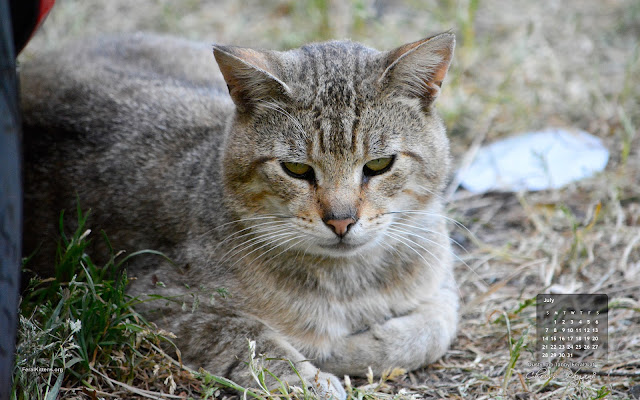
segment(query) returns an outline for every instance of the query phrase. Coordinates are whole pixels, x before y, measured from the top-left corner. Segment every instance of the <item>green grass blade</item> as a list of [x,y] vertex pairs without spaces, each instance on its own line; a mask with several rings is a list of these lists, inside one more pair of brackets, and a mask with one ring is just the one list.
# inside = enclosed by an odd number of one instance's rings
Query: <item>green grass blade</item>
[[63,381],[64,374],[59,374],[57,378],[55,383],[51,389],[47,391],[46,400],[56,400],[61,386]]

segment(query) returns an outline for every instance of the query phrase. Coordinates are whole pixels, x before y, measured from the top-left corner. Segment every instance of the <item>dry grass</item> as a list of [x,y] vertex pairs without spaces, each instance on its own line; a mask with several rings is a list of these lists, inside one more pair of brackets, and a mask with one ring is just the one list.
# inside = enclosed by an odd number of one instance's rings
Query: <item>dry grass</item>
[[[457,251],[466,264],[458,263],[457,272],[463,304],[460,333],[452,348],[440,362],[379,385],[354,380],[352,384],[375,390],[379,399],[385,392],[413,398],[507,398],[532,399],[581,398],[629,398],[640,395],[640,137],[640,3],[633,0],[599,0],[554,2],[471,0],[385,2],[372,0],[334,1],[194,1],[144,0],[136,1],[59,0],[48,20],[27,51],[32,52],[87,33],[142,30],[168,32],[195,39],[272,48],[294,47],[306,41],[349,37],[378,48],[388,48],[451,28],[458,36],[457,56],[438,105],[450,130],[455,158],[460,162],[473,142],[479,144],[524,131],[548,127],[577,127],[600,137],[612,153],[605,173],[560,190],[535,193],[471,195],[459,190],[452,197],[449,214],[470,229],[453,228],[453,237],[467,249]],[[618,306],[609,314],[609,356],[596,370],[574,372],[562,367],[551,375],[526,365],[534,359],[535,307],[518,308],[520,304],[540,293],[608,293],[610,302]],[[176,394],[194,395],[192,379],[179,380]],[[147,389],[167,392],[167,384],[157,379]],[[123,388],[114,386],[113,393],[121,397]],[[185,376],[174,365],[173,376]],[[79,398],[92,398],[86,394],[76,393]],[[141,389],[149,383],[137,380]]]

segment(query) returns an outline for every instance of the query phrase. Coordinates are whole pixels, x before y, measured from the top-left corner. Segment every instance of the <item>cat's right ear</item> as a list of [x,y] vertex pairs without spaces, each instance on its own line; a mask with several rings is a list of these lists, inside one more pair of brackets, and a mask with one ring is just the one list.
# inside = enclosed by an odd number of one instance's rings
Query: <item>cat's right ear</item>
[[449,68],[453,55],[455,44],[455,35],[449,31],[435,36],[407,44],[387,53],[385,61],[386,68],[379,81],[385,89],[402,95],[420,99],[424,107],[428,108],[440,93],[440,88]]
[[232,46],[213,45],[213,53],[226,82],[230,94],[239,111],[246,112],[251,110],[262,101],[267,101],[288,96],[290,90],[288,86],[277,77],[277,66],[270,53],[256,50]]

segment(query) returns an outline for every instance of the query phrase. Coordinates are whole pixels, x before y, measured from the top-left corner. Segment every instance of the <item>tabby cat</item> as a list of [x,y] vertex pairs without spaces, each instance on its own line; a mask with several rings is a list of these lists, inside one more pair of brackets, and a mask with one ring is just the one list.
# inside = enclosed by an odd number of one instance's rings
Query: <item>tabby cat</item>
[[[449,172],[450,156],[445,129],[433,106],[453,55],[455,35],[445,33],[382,52],[348,41],[321,42],[284,52],[215,45],[213,61],[210,47],[173,38],[144,34],[87,39],[34,57],[21,67],[25,160],[25,255],[42,246],[34,265],[50,264],[60,209],[74,210],[76,200],[91,210],[93,231],[104,230],[117,250],[156,249],[166,254],[174,263],[150,256],[134,258],[128,266],[132,295],[154,294],[203,299],[193,311],[168,302],[148,302],[142,313],[176,335],[183,361],[248,386],[252,384],[245,362],[250,339],[259,353],[292,360],[304,379],[315,387],[322,398],[346,398],[339,375],[364,375],[370,366],[376,375],[393,366],[413,370],[441,357],[455,336],[459,298],[452,273],[451,253],[440,194]],[[298,379],[286,362],[278,362],[270,370],[293,383]],[[203,300],[223,287],[230,296]]]

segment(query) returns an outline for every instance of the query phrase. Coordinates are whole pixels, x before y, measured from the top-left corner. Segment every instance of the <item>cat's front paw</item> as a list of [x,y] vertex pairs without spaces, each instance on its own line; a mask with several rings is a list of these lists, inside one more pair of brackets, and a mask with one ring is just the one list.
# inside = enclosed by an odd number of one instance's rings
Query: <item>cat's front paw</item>
[[347,394],[339,379],[334,375],[327,373],[318,371],[315,376],[311,384],[319,399],[324,400],[346,400]]

